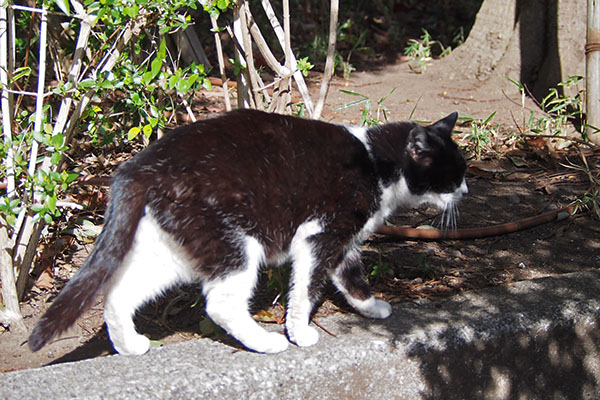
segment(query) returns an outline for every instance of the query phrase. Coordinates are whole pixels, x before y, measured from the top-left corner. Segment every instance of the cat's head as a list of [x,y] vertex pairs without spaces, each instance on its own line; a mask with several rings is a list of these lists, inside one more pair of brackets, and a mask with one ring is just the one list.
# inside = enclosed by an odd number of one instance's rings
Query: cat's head
[[[414,126],[409,133],[406,144],[403,165],[403,174],[408,188],[414,201],[421,203],[429,203],[449,212],[448,217],[453,218],[455,205],[462,196],[468,192],[465,180],[466,163],[458,147],[451,137],[453,129],[457,119],[457,113],[453,113],[429,126]],[[443,221],[452,224],[454,221]]]

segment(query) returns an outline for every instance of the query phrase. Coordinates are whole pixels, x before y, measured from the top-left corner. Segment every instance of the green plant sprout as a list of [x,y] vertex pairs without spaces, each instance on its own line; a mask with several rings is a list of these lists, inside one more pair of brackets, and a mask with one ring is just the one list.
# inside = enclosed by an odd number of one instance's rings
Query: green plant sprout
[[404,50],[404,55],[417,63],[416,68],[410,67],[413,72],[419,73],[423,73],[433,59],[433,55],[432,50],[433,46],[438,45],[441,51],[440,56],[441,57],[448,55],[451,51],[451,47],[444,47],[439,41],[433,40],[427,29],[422,29],[423,34],[420,39],[410,39],[407,46]]
[[394,272],[393,268],[391,268],[389,262],[380,262],[371,266],[371,270],[367,277],[369,282],[377,283],[389,276],[393,276]]
[[439,279],[440,273],[442,272],[441,268],[437,268],[430,265],[426,258],[423,254],[419,253],[417,259],[418,266],[425,277],[431,280],[435,280]]
[[[567,135],[572,121],[580,121],[584,127],[584,119],[583,90],[579,90],[574,96],[568,96],[563,94],[564,90],[575,86],[579,84],[584,77],[579,76],[569,76],[565,81],[558,83],[556,88],[550,88],[548,93],[539,104],[543,114],[538,117],[533,109],[530,113],[527,129],[533,134],[542,134],[563,137]],[[528,94],[526,86],[522,83],[507,77],[509,81],[516,85],[521,94],[521,106],[525,108],[525,99]]]
[[361,99],[336,107],[333,111],[337,111],[356,106],[362,105],[362,111],[360,125],[369,127],[378,125],[388,120],[388,114],[389,110],[383,103],[389,96],[393,94],[396,88],[393,88],[388,94],[377,100],[376,104],[375,117],[372,113],[372,100],[366,95],[351,91],[340,89],[340,92],[360,98]]
[[467,138],[471,143],[469,147],[475,154],[476,159],[481,159],[484,150],[488,150],[493,138],[497,136],[497,126],[491,125],[491,120],[496,116],[496,111],[494,111],[484,120],[480,119],[476,119],[470,116],[460,117],[459,119],[464,122],[470,123],[470,131],[467,135]]
[[287,295],[289,291],[289,278],[291,270],[291,265],[287,263],[281,266],[268,268],[264,272],[268,278],[267,285],[267,289],[272,290],[276,292],[276,296],[273,302],[273,304],[279,301],[284,308],[286,304]]

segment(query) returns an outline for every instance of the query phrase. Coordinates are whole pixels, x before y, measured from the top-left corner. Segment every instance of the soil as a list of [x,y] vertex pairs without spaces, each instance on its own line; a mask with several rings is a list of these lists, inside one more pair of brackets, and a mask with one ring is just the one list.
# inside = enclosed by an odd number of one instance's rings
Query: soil
[[[529,99],[522,106],[521,95],[515,86],[502,79],[490,79],[486,82],[464,79],[448,80],[445,61],[433,61],[424,73],[416,74],[411,63],[399,63],[374,70],[353,73],[348,80],[334,78],[323,119],[335,123],[359,124],[362,110],[360,106],[338,109],[360,98],[339,91],[350,90],[367,96],[371,100],[372,118],[376,117],[377,101],[387,96],[381,103],[388,111],[378,119],[432,121],[455,111],[483,121],[495,111],[496,134],[484,149],[481,159],[476,158],[469,136],[469,123],[459,123],[455,139],[464,147],[469,160],[467,178],[470,191],[460,205],[458,228],[487,226],[521,219],[566,206],[583,195],[590,185],[585,173],[569,167],[569,163],[581,165],[581,157],[577,147],[559,151],[541,138],[511,142],[510,133],[520,132],[535,105]],[[374,294],[393,303],[433,300],[460,292],[529,279],[597,268],[600,264],[600,227],[590,212],[579,212],[575,216],[517,232],[483,239],[432,241],[401,240],[375,234],[365,245],[364,260]],[[26,344],[28,333],[0,329],[0,372],[29,368],[102,356],[113,352],[102,320],[102,298],[82,317],[71,330],[36,353],[30,352]],[[159,343],[167,344],[208,335],[236,347],[240,346],[215,328],[204,315],[199,288],[193,287],[174,290],[138,313],[137,328]],[[26,327],[30,331],[51,300],[89,254],[93,244],[82,235],[60,234],[43,249],[30,295],[22,305]],[[271,271],[270,280],[265,272],[255,303],[256,318],[267,323],[281,323],[282,308],[277,300],[278,271]],[[435,209],[403,210],[389,222],[398,225],[420,226],[436,224],[440,217]],[[315,316],[316,324],[322,316],[340,312],[352,312],[331,289]],[[588,164],[599,163],[599,153],[583,146]],[[99,206],[89,212],[97,218],[101,211],[105,192],[96,190]],[[213,93],[203,93],[214,109],[219,109],[216,88]],[[318,93],[318,75],[314,73],[311,91]]]

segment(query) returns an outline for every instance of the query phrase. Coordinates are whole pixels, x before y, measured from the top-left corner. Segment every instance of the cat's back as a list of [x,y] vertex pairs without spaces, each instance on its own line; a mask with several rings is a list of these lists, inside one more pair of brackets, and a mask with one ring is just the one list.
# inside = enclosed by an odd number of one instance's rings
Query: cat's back
[[252,172],[263,172],[267,169],[274,169],[278,171],[293,170],[299,174],[304,170],[327,170],[334,171],[342,166],[347,168],[351,163],[360,169],[369,169],[368,153],[362,144],[345,127],[318,121],[283,115],[245,109],[230,112],[217,117],[208,119],[174,129],[150,146],[127,163],[126,169],[154,174],[164,172],[170,174],[191,172],[205,176],[217,173],[246,175]]

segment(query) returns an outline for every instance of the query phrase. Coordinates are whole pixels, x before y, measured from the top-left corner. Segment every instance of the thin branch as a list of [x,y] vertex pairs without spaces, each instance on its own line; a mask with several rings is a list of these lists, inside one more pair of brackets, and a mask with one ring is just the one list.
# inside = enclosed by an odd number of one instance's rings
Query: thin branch
[[211,22],[212,28],[214,32],[215,44],[216,48],[219,67],[220,76],[221,76],[226,111],[231,111],[231,104],[229,96],[228,84],[226,75],[222,45],[219,33],[219,28],[217,23],[217,19],[211,15]]
[[[15,187],[14,162],[14,151],[12,145],[12,120],[13,100],[9,90],[8,74],[9,70],[9,52],[8,29],[8,3],[6,0],[0,7],[0,83],[2,86],[1,98],[0,102],[2,111],[2,118],[4,141],[7,152],[4,162],[7,180],[7,197],[12,198],[16,196]],[[9,44],[14,47],[14,42]]]
[[[314,106],[303,76],[301,71],[296,69],[297,62],[293,54],[290,55],[290,64],[294,67],[289,70],[293,72],[293,76],[296,82],[299,91],[303,99],[307,113],[311,118],[314,113]],[[261,3],[266,14],[280,44],[281,48],[285,51],[285,36],[284,31],[280,24],[272,7],[268,0],[261,0]]]
[[249,9],[248,10],[248,20],[250,32],[261,54],[269,67],[280,76],[284,76],[291,75],[291,71],[284,66],[279,63],[276,58],[273,54],[269,47],[253,17]]
[[[90,17],[85,12],[82,5],[74,0],[71,1],[78,15],[81,19],[79,34],[72,62],[67,81],[75,88],[79,82],[81,70],[83,63],[83,58],[91,31],[91,24]],[[73,100],[71,96],[67,96],[62,99],[57,118],[56,119],[53,130],[53,135],[63,132],[66,125]]]
[[250,34],[248,27],[247,14],[246,10],[248,7],[248,3],[244,0],[239,6],[240,30],[243,46],[243,54],[246,61],[246,67],[247,73],[250,83],[250,88],[249,95],[253,98],[254,102],[255,108],[260,109],[264,108],[262,103],[258,97],[257,99],[257,94],[254,89],[260,87],[257,79],[258,75],[254,63],[254,59]]
[[236,57],[239,63],[244,67],[242,72],[237,76],[238,88],[237,86],[238,102],[238,108],[255,108],[253,98],[248,87],[249,80],[246,74],[246,64],[244,56],[245,52],[243,44],[236,39],[242,37],[242,22],[240,16],[240,6],[234,8],[233,30],[227,25],[227,30],[234,43],[236,50]]
[[337,36],[337,28],[339,8],[339,0],[331,0],[330,11],[329,39],[327,57],[318,100],[312,118],[319,119],[321,115],[334,72],[334,60]]
[[[116,64],[125,45],[133,38],[137,36],[146,24],[146,20],[147,14],[142,13],[133,23],[127,25],[114,43],[111,49],[94,70],[91,76],[96,76],[99,74],[110,71]],[[69,143],[73,135],[74,129],[87,105],[96,92],[93,87],[86,92],[75,106],[74,110],[70,117],[65,129],[65,143]]]
[[19,307],[19,302],[14,277],[12,258],[10,254],[13,246],[11,241],[8,236],[7,227],[6,222],[0,219],[0,280],[2,284],[2,296],[5,307],[4,311],[0,311],[0,324],[12,327],[14,326],[25,331],[25,327]]

